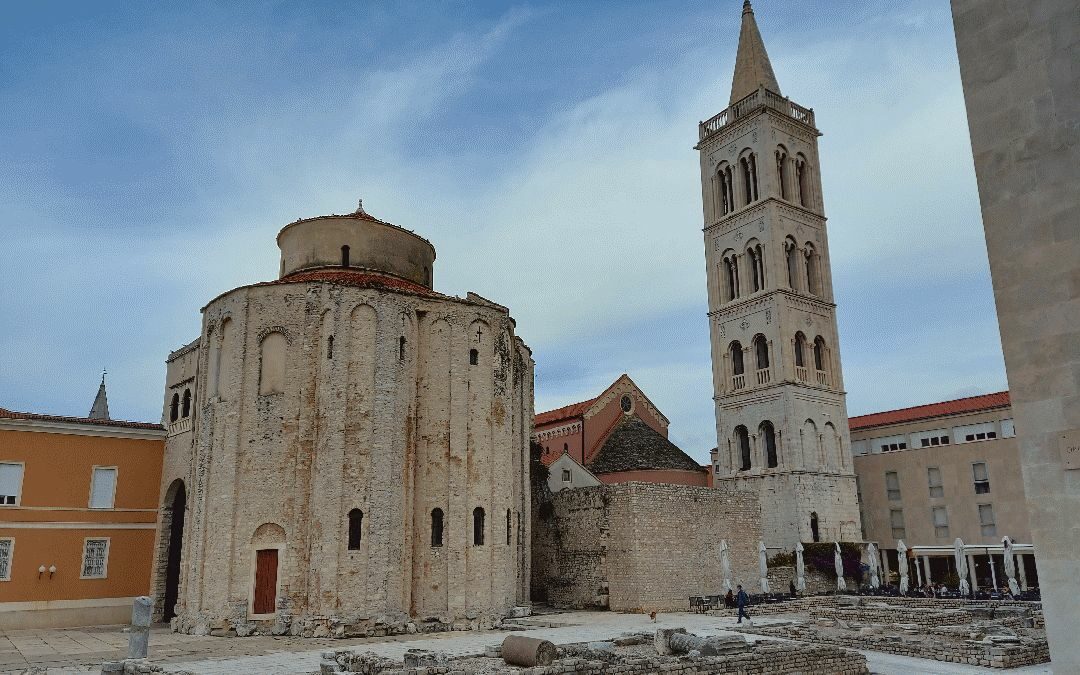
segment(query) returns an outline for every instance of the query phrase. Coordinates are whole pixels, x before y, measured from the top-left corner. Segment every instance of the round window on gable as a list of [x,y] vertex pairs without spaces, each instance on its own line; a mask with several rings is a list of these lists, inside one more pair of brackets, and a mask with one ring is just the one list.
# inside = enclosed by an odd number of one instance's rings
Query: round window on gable
[[623,395],[621,399],[621,408],[624,413],[628,414],[632,411],[633,403],[631,397],[627,395]]

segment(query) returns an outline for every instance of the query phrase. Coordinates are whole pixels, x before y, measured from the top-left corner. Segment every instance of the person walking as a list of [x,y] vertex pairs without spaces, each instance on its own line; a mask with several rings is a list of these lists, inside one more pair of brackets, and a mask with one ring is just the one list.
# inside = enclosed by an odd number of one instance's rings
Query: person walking
[[789,593],[791,598],[795,598],[797,595],[797,591],[794,580],[789,581]]
[[745,617],[747,621],[752,623],[750,618],[745,608],[749,601],[748,596],[741,585],[737,586],[738,591],[736,598],[736,602],[738,609],[738,619],[737,623],[742,623],[742,619]]

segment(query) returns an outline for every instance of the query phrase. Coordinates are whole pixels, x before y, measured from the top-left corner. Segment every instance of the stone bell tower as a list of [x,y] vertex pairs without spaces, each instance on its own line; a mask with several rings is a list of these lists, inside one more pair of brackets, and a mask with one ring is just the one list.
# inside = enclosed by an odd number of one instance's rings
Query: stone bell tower
[[759,493],[767,546],[790,550],[798,542],[862,540],[855,476],[853,472],[831,277],[828,241],[821,191],[815,113],[782,96],[749,2],[745,1],[729,107],[699,126],[699,136],[717,443],[712,459],[713,480],[742,482]]

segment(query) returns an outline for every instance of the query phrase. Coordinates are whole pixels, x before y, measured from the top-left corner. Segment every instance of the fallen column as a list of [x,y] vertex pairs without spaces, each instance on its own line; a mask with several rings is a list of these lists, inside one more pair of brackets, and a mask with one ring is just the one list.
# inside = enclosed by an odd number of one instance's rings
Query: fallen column
[[556,655],[556,647],[549,641],[540,639],[514,635],[508,635],[502,643],[501,654],[506,664],[525,667],[546,666],[552,663]]

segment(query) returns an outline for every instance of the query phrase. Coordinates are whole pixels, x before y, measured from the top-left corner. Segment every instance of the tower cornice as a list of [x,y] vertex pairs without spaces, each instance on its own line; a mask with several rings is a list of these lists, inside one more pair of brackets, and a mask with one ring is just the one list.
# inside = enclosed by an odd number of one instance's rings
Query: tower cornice
[[790,209],[795,213],[809,216],[820,221],[822,227],[827,221],[827,217],[820,213],[771,195],[726,215],[711,224],[704,227],[702,231],[707,234],[718,228],[725,232],[745,224],[764,214],[770,205],[776,205],[779,210]]
[[756,311],[777,297],[785,297],[787,306],[798,309],[811,310],[835,310],[836,304],[818,297],[801,293],[785,288],[777,288],[758,292],[744,299],[740,299],[729,303],[720,308],[707,312],[708,317],[730,316],[737,317],[747,310]]

